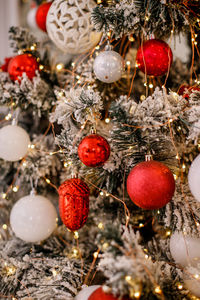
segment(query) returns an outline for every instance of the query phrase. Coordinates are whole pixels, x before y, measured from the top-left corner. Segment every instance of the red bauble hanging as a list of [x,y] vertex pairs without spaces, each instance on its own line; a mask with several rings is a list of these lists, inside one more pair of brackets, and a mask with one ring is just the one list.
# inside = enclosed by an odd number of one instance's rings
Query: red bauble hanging
[[20,81],[19,77],[21,77],[23,73],[26,73],[27,77],[31,80],[35,75],[36,74],[36,70],[39,70],[39,65],[36,58],[34,57],[30,54],[23,54],[14,57],[11,59],[8,65],[8,72],[10,76],[11,80],[16,81],[16,80]]
[[91,135],[85,137],[80,143],[78,149],[78,154],[81,161],[87,166],[91,167],[95,167],[102,166],[108,159],[110,155],[110,147],[106,139],[99,135],[95,134],[91,134]]
[[87,220],[88,215],[89,211],[89,196],[90,192],[88,187],[86,183],[80,179],[76,178],[71,179],[67,180],[61,184],[58,191],[59,195],[59,206],[60,216],[63,222],[68,229],[75,231],[79,229],[84,225]]
[[127,191],[132,201],[138,206],[144,209],[148,209],[150,210],[154,209],[158,209],[166,205],[172,198],[174,194],[175,188],[175,181],[172,173],[168,167],[161,163],[156,161],[147,161],[138,164],[133,168],[128,176],[127,181]]
[[[90,296],[88,299],[89,300],[118,300],[120,299],[116,297],[111,294],[105,293],[102,288],[101,286],[100,288],[96,289]],[[119,298],[122,300],[130,300],[129,298],[123,297],[124,298]]]
[[13,57],[9,57],[4,59],[4,63],[5,64],[1,65],[0,69],[1,68],[3,72],[7,72],[8,71],[8,67],[9,63]]
[[189,100],[190,94],[194,91],[199,91],[200,93],[200,88],[196,86],[191,86],[185,84],[181,85],[181,86],[178,91],[178,94],[183,96],[186,100]]
[[38,26],[42,31],[47,32],[46,27],[46,20],[49,9],[52,3],[53,2],[47,2],[49,3],[44,3],[39,6],[37,10],[35,18],[36,18],[36,22]]
[[136,58],[136,62],[140,70],[148,75],[153,76],[161,76],[167,73],[172,63],[173,57],[172,51],[171,50],[167,43],[163,42],[165,41],[155,39],[151,39],[143,43],[143,45],[138,49]]

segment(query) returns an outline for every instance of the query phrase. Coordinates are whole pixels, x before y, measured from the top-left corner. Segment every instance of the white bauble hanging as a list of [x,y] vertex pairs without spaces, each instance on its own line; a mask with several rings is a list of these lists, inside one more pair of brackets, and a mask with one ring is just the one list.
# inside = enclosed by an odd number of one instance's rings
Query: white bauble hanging
[[101,81],[107,83],[111,83],[116,81],[120,79],[122,76],[124,65],[124,61],[120,54],[114,51],[110,50],[111,51],[104,51],[102,52],[95,58],[93,67],[96,77]]
[[187,264],[196,265],[200,260],[200,238],[195,238],[185,235],[182,233],[175,232],[171,237],[170,240],[170,248],[171,254],[176,263],[181,265],[184,266],[189,265]]
[[24,129],[16,125],[8,125],[0,129],[0,158],[1,158],[8,161],[17,161],[23,158],[26,154],[28,150],[28,147],[30,143],[29,135],[27,133]]
[[191,165],[189,171],[188,177],[188,181],[191,192],[195,198],[196,200],[200,201],[200,153],[194,160]]
[[95,285],[91,286],[83,288],[75,298],[75,300],[88,300],[88,299],[93,292],[101,286],[98,285]]
[[34,7],[30,9],[27,15],[27,22],[28,26],[32,29],[38,29],[38,25],[37,27],[35,16],[36,16],[37,7]]
[[57,213],[55,208],[51,202],[46,198],[42,196],[38,195],[29,195],[22,198],[16,202],[11,211],[10,222],[12,229],[17,237],[27,242],[39,242],[49,237],[56,227],[57,221]]
[[97,45],[101,37],[101,33],[99,33],[93,30],[93,26],[91,22],[91,13],[92,9],[97,5],[93,0],[73,0],[69,1],[63,0],[55,0],[52,4],[48,12],[46,24],[47,30],[49,37],[55,44],[59,48],[64,52],[71,54],[81,54],[87,52]]

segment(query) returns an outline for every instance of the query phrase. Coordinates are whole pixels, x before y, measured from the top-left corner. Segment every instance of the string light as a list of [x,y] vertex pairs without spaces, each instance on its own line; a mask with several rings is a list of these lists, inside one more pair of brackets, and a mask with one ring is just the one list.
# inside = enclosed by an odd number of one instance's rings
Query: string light
[[153,89],[151,88],[153,88],[153,84],[151,84],[153,83],[149,84],[149,88]]
[[178,284],[178,288],[179,290],[183,289],[183,285],[182,284]]
[[125,278],[125,279],[128,283],[132,281],[132,277],[129,275],[128,274]]
[[52,271],[53,277],[56,277],[58,275],[58,271],[54,269]]
[[64,64],[60,63],[59,62],[56,66],[57,71],[61,71],[64,67]]
[[195,274],[194,277],[195,279],[199,279],[200,277],[200,275],[199,274]]
[[2,196],[3,199],[6,199],[7,194],[5,193],[3,193]]
[[5,118],[6,121],[7,119],[7,121],[11,119],[12,115],[10,112]]
[[3,224],[2,227],[4,230],[7,230],[8,227],[7,224]]
[[134,293],[134,297],[137,299],[139,299],[141,295],[142,294],[138,291]]
[[104,230],[104,226],[102,222],[101,221],[98,225],[98,228],[102,230],[103,228]]
[[110,118],[106,118],[105,120],[105,124],[106,122],[107,124],[110,122]]
[[129,62],[131,61],[127,61],[126,64],[128,66],[130,66],[131,63]]
[[76,230],[74,233],[74,239],[78,239],[79,238],[79,234]]
[[14,191],[12,192],[18,192],[19,188],[19,186],[14,186],[12,190]]
[[46,178],[45,181],[46,179],[47,184],[50,184],[51,181],[50,180]]
[[157,286],[155,289],[155,291],[157,294],[161,294],[162,292],[161,288],[159,287],[161,286]]
[[145,226],[143,225],[145,224],[141,223],[139,224],[139,228],[141,228]]
[[141,101],[144,101],[146,99],[145,95],[141,95],[140,98]]
[[103,196],[104,194],[103,190],[102,192],[101,190],[100,195]]
[[93,254],[94,258],[97,258],[98,256],[98,252],[94,252]]
[[170,236],[171,235],[171,231],[169,229],[166,233],[166,236]]
[[44,69],[44,65],[39,64],[41,65],[39,65],[39,70],[43,70]]

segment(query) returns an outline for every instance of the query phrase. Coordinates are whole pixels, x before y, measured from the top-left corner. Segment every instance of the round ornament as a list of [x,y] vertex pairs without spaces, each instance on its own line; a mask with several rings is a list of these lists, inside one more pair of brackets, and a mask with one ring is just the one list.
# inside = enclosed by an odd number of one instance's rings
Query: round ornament
[[52,3],[53,2],[46,2],[48,3],[44,3],[40,5],[39,6],[37,9],[35,17],[36,23],[37,25],[42,31],[47,32],[46,25],[47,15],[49,10]]
[[81,228],[86,223],[89,211],[89,198],[90,192],[88,187],[85,182],[78,178],[73,178],[68,180],[67,180],[61,184],[58,191],[59,195],[59,206],[60,216],[62,220],[66,227],[72,231],[75,231]]
[[158,209],[164,206],[172,199],[175,189],[175,183],[173,175],[168,167],[161,163],[156,161],[146,161],[140,163],[133,168],[129,174],[127,180],[127,191],[132,201],[138,206],[144,209],[148,209],[150,210],[154,209]]
[[29,136],[26,131],[22,128],[18,126],[14,125],[8,125],[0,129],[0,157],[5,160],[10,161],[17,161],[23,158],[26,154],[28,150],[28,147],[30,143],[30,139]]
[[200,202],[200,153],[193,161],[190,167],[188,177],[188,181],[191,193],[192,193],[196,200]]
[[8,72],[10,76],[11,80],[16,81],[16,80],[20,81],[20,77],[25,73],[30,80],[35,76],[36,72],[39,68],[38,62],[37,61],[35,57],[34,57],[30,54],[24,54],[13,57],[10,61],[8,67]]
[[87,299],[90,300],[101,300],[99,299],[104,300],[120,300],[118,299],[125,300],[130,300],[130,299],[125,297],[121,298],[116,297],[111,294],[106,293],[104,292],[102,287],[101,287],[97,289],[90,295],[91,296]]
[[185,266],[189,264],[190,264],[194,265],[198,263],[200,259],[200,239],[192,237],[185,235],[182,233],[174,232],[176,233],[173,233],[170,239],[170,251],[172,256],[176,263],[182,265],[180,266]]
[[59,48],[64,52],[75,55],[80,54],[87,52],[97,45],[101,37],[101,33],[96,32],[93,30],[93,26],[91,22],[91,13],[96,4],[93,0],[73,0],[69,1],[63,0],[55,0],[49,10],[46,23],[47,27],[47,31],[50,38],[55,44]]
[[93,67],[96,77],[101,81],[107,83],[111,83],[119,80],[122,76],[123,71],[124,67],[124,61],[120,54],[114,51],[110,50],[111,51],[104,51],[102,52],[95,58]]
[[12,209],[10,217],[10,222],[12,229],[17,237],[27,242],[39,242],[49,237],[56,227],[57,219],[57,215],[56,210],[52,203],[46,198],[42,196],[38,195],[29,195],[22,198],[16,202]]
[[163,42],[165,41],[155,39],[151,39],[143,43],[143,44],[138,50],[136,58],[136,62],[140,70],[148,75],[153,76],[161,76],[167,73],[172,63],[173,59],[173,55],[171,50],[167,43]]
[[91,134],[91,135],[85,137],[80,143],[78,149],[78,154],[80,159],[86,166],[93,167],[98,167],[103,165],[108,159],[110,155],[110,147],[106,139],[99,135],[95,134]]
[[36,21],[36,17],[37,7],[34,7],[30,9],[27,15],[27,23],[30,28],[36,30],[34,29],[38,29],[38,27]]
[[82,289],[75,298],[75,300],[88,300],[89,296],[97,289],[101,286],[98,285],[92,285],[94,286],[89,286]]

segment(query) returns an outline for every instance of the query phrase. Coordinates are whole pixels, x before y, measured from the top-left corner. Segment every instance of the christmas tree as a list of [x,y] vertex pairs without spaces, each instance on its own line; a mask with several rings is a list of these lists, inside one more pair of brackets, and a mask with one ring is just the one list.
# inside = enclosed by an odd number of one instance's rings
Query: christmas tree
[[[116,300],[145,299],[199,299],[200,295],[200,156],[200,54],[199,49],[200,1],[147,0],[54,0],[54,2],[34,1],[29,9],[27,20],[29,27],[11,27],[8,35],[14,55],[1,63],[0,82],[1,125],[0,134],[1,181],[0,186],[0,259],[0,299]],[[173,54],[176,49],[175,39],[178,35],[182,40],[182,50],[189,49],[184,61]],[[38,29],[43,32],[39,41],[34,34]]]

